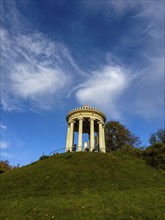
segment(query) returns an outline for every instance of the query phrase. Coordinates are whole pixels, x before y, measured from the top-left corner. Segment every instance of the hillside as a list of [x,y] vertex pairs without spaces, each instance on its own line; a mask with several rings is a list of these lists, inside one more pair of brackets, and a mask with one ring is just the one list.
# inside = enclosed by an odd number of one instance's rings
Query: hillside
[[82,153],[70,153],[55,155],[45,160],[36,162],[21,168],[10,171],[0,175],[1,186],[0,191],[2,208],[1,215],[1,219],[35,219],[96,219],[163,219],[163,174],[159,171],[147,165],[141,159],[119,153],[111,153],[107,154],[88,152]]

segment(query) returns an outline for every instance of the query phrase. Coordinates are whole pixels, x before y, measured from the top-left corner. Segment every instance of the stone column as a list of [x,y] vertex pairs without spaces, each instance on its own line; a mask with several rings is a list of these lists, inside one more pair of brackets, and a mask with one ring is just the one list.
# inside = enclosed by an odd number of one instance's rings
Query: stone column
[[69,134],[70,132],[69,139],[69,147],[68,147],[70,151],[72,151],[73,143],[74,129],[74,121],[71,121],[70,126],[70,130]]
[[99,140],[99,135],[98,137],[99,133],[100,132],[97,132],[95,138],[96,150],[98,150]]
[[90,131],[89,129],[88,138],[88,143],[87,141],[88,145],[89,151],[90,149]]
[[75,135],[74,130],[73,128],[73,136],[72,147],[72,151],[74,147],[74,133]]
[[105,153],[106,152],[105,141],[105,135],[104,126],[102,127],[103,139],[103,147],[102,151]]
[[90,150],[91,152],[94,148],[94,119],[92,118],[90,118]]
[[69,135],[70,128],[70,125],[68,124],[67,134],[66,145],[66,153],[69,149],[69,137],[70,133]]
[[99,147],[102,152],[103,148],[103,135],[102,128],[102,124],[103,123],[99,122]]
[[79,118],[79,124],[78,137],[78,151],[82,151],[82,140],[83,126],[83,118]]

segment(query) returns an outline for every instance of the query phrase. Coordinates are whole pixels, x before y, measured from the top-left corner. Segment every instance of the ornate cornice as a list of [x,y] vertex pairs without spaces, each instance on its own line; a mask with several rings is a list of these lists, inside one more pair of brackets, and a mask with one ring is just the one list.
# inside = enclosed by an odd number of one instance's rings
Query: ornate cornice
[[76,113],[86,112],[90,112],[93,113],[98,114],[103,117],[105,123],[106,119],[106,117],[104,113],[97,109],[92,107],[87,106],[89,105],[85,105],[81,107],[75,108],[70,111],[69,112],[66,117],[67,122],[70,117],[71,116],[75,114]]

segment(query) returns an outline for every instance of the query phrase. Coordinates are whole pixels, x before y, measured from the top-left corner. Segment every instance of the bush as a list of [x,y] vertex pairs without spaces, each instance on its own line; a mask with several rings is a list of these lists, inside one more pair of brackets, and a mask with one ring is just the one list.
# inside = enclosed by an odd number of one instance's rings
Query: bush
[[156,143],[147,148],[146,149],[143,153],[143,156],[145,160],[146,160],[148,164],[158,169],[164,169],[165,171],[165,144],[161,143]]
[[47,155],[43,155],[38,159],[40,160],[44,160],[49,158],[49,156]]
[[142,150],[140,148],[132,147],[128,145],[124,145],[121,149],[117,150],[123,152],[123,153],[127,153],[133,155],[133,156],[142,157]]

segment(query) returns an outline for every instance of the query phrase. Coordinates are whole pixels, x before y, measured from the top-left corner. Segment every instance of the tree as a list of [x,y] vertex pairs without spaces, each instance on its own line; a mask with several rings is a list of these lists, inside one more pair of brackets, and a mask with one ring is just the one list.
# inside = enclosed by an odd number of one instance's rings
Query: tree
[[159,142],[155,143],[149,147],[145,149],[145,151],[143,153],[144,158],[147,162],[150,165],[158,169],[164,169],[165,171],[165,144],[163,143],[162,143]]
[[11,170],[12,167],[9,165],[9,161],[5,160],[6,161],[1,160],[0,163],[0,174],[6,172],[7,170]]
[[164,143],[165,145],[165,129],[160,129],[156,132],[157,133],[151,134],[149,141],[151,145],[155,144],[156,143]]
[[107,150],[108,151],[112,150],[113,151],[123,148],[125,145],[133,147],[137,146],[140,144],[141,144],[140,138],[131,133],[125,126],[121,124],[117,121],[110,121],[106,123],[105,128],[105,142]]

